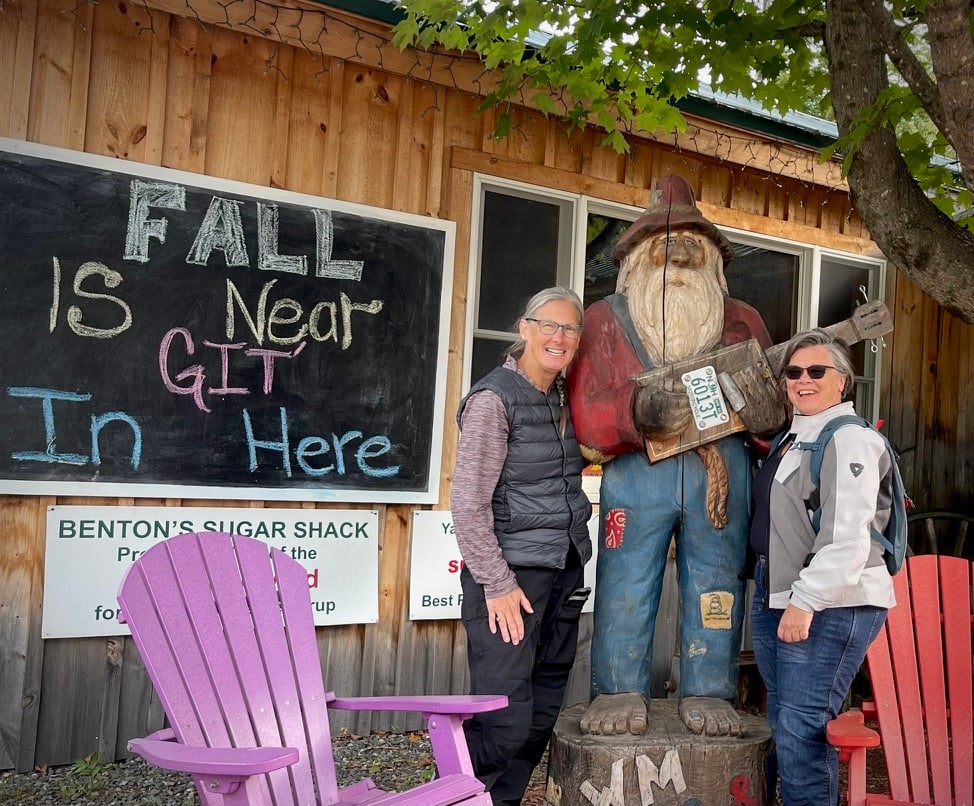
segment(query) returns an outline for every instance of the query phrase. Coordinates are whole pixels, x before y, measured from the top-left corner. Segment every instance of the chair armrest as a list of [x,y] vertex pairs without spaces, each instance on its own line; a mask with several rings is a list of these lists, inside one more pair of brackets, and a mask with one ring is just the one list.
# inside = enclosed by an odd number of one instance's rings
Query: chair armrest
[[330,707],[342,710],[413,711],[429,714],[464,714],[468,715],[500,709],[508,706],[508,698],[503,695],[418,695],[414,696],[389,696],[336,698],[328,703]]
[[165,729],[144,738],[129,740],[128,749],[158,767],[169,770],[208,776],[232,776],[241,779],[254,775],[270,772],[297,763],[300,754],[296,748],[278,747],[216,748],[184,745],[177,741],[171,729]]
[[864,700],[861,705],[861,709],[863,713],[865,720],[876,720],[878,717],[878,710],[875,701],[866,701]]
[[876,747],[880,746],[880,737],[877,731],[865,726],[863,713],[857,709],[852,709],[831,720],[826,726],[826,733],[828,741],[831,745],[841,749],[849,749],[859,747],[865,748]]
[[826,734],[828,742],[837,749],[839,760],[848,764],[846,803],[856,806],[861,806],[866,803],[866,756],[867,748],[880,746],[880,737],[877,732],[865,726],[863,712],[858,709],[851,709],[826,724]]
[[463,722],[474,714],[505,708],[508,704],[508,697],[504,695],[442,695],[419,696],[334,698],[329,700],[329,707],[347,710],[405,711],[419,711],[426,721],[433,756],[440,777],[459,775],[465,780],[476,780],[463,729]]

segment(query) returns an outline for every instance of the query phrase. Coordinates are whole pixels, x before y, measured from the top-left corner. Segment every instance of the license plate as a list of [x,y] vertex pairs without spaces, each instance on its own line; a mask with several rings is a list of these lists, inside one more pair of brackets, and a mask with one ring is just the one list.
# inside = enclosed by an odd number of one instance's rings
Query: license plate
[[686,388],[691,410],[697,429],[701,431],[729,422],[730,415],[717,379],[717,375],[713,366],[705,366],[685,373],[681,379]]

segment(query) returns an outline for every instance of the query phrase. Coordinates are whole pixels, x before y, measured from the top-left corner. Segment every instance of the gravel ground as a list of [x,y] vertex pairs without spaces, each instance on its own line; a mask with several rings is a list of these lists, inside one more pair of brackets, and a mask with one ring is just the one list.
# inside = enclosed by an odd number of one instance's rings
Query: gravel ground
[[[135,758],[128,761],[110,764],[78,762],[72,766],[54,767],[31,773],[0,772],[0,806],[200,806],[195,788],[187,775],[161,770]],[[370,776],[379,787],[388,790],[402,790],[429,780],[435,772],[430,745],[425,732],[411,732],[405,734],[377,733],[367,737],[350,736],[337,739],[333,744],[340,785],[346,785]],[[874,750],[867,753],[867,779],[870,791],[885,791],[888,785],[882,753]],[[529,784],[522,806],[543,806],[547,764],[546,756]],[[845,766],[840,771],[840,792],[845,791]]]
[[[188,775],[161,770],[136,758],[112,764],[79,761],[72,765],[23,774],[0,772],[0,805],[5,806],[199,806],[199,799]],[[370,776],[381,789],[402,790],[431,779],[435,771],[428,738],[423,731],[401,734],[379,733],[366,737],[341,737],[333,743],[340,785],[346,785]],[[523,806],[541,806],[546,765],[543,761],[523,802]]]

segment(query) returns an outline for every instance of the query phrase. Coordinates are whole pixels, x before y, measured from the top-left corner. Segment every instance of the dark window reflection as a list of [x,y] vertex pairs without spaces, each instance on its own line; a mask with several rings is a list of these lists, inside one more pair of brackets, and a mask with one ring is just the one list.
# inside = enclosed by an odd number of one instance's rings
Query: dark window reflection
[[560,210],[558,205],[486,190],[484,197],[478,329],[510,331],[515,318],[528,298],[539,290],[555,284],[558,273],[558,245]]
[[724,269],[730,296],[743,300],[759,311],[771,335],[773,343],[780,343],[788,340],[793,333],[796,319],[799,279],[799,259],[797,255],[773,251],[764,248],[734,243],[735,259]]
[[618,270],[611,258],[612,250],[618,239],[630,225],[631,221],[612,218],[607,216],[590,214],[588,218],[585,261],[583,303],[587,306],[615,292]]
[[471,383],[474,383],[503,362],[504,354],[509,346],[510,342],[484,338],[474,338],[471,367]]
[[[857,307],[866,300],[860,288],[869,289],[870,273],[868,269],[852,264],[843,263],[823,258],[821,265],[819,311],[819,325],[825,326],[837,323],[850,318]],[[852,355],[857,374],[861,375],[867,373],[867,353],[872,344],[860,342],[852,346]]]

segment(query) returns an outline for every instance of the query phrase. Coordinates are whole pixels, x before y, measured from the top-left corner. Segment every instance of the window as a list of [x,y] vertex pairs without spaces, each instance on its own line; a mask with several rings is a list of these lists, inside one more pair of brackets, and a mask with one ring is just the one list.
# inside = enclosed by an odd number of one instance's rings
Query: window
[[[586,306],[614,292],[618,272],[610,256],[616,240],[641,213],[639,209],[525,184],[478,176],[475,185],[476,199],[471,254],[475,257],[469,285],[471,342],[467,344],[465,374],[472,384],[500,362],[503,352],[514,339],[514,320],[527,299],[543,287],[560,283],[578,290]],[[735,248],[735,258],[725,270],[730,294],[759,309],[775,343],[785,342],[795,331],[834,324],[847,319],[862,301],[880,298],[885,280],[885,262],[743,231],[723,229]],[[854,399],[857,411],[870,420],[878,416],[878,345],[862,342],[852,348],[857,373]]]
[[577,202],[574,197],[563,197],[524,185],[512,186],[493,182],[477,181],[475,187],[479,204],[475,206],[474,241],[471,252],[476,258],[469,295],[473,317],[472,340],[465,352],[468,363],[465,375],[473,380],[479,379],[500,363],[502,355],[515,338],[515,319],[528,299],[540,289],[554,285],[573,287],[571,279],[571,239]]
[[[850,318],[860,303],[881,298],[884,285],[885,262],[826,250],[816,247],[729,230],[723,230],[735,247],[735,258],[726,270],[729,294],[753,305],[761,313],[775,344],[784,342],[795,332],[814,327],[834,325]],[[879,345],[869,342],[860,342],[851,347],[856,374],[856,383],[852,399],[858,412],[867,419],[875,420],[878,416]]]

